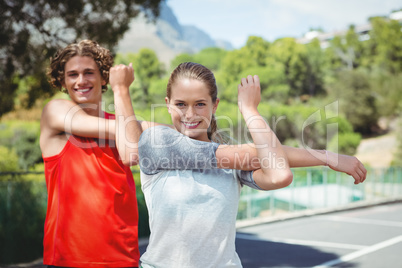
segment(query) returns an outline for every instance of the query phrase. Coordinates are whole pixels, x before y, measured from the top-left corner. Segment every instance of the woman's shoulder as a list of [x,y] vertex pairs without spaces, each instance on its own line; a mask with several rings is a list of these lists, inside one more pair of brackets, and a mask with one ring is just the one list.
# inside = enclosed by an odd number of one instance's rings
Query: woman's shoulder
[[150,128],[163,126],[166,127],[171,128],[169,129],[173,129],[175,128],[171,125],[154,122],[148,121],[140,121],[141,126],[144,131]]
[[153,145],[153,143],[149,144],[149,142],[156,142],[165,144],[169,144],[173,141],[172,140],[176,139],[180,137],[180,133],[177,131],[168,126],[162,125],[156,125],[148,128],[143,131],[140,137],[140,143],[145,142],[149,145]]

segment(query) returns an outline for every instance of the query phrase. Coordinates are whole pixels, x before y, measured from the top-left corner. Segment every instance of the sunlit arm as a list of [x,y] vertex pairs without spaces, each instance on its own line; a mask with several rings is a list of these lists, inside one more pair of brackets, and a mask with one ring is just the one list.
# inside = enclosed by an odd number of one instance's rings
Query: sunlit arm
[[129,91],[129,87],[134,80],[134,73],[131,63],[129,66],[119,65],[111,68],[110,73],[110,84],[114,93],[115,110],[116,138],[116,145],[123,163],[128,166],[137,165],[139,161],[138,146],[139,139],[142,132],[141,124],[137,119],[134,112]]
[[287,186],[293,181],[293,175],[290,168],[286,154],[279,140],[264,119],[259,113],[257,108],[261,98],[260,93],[260,84],[258,76],[248,76],[247,78],[243,78],[241,83],[238,88],[238,95],[239,109],[242,114],[254,143],[260,165],[260,168],[254,171],[253,177],[258,186],[265,190],[270,190],[282,188]]
[[[62,99],[53,99],[43,109],[41,120],[41,125],[46,127],[46,129],[56,132],[54,134],[65,133],[85,137],[93,138],[114,139],[115,137],[115,121],[106,119],[99,117],[90,115],[84,110],[82,106],[76,104],[71,101]],[[91,107],[87,107],[87,109],[91,109]]]

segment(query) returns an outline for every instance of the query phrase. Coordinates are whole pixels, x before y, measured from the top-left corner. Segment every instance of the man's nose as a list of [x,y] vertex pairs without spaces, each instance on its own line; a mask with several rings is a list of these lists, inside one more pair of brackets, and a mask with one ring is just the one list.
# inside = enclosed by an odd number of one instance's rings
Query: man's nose
[[85,82],[85,78],[84,75],[80,74],[79,76],[78,74],[78,82],[79,84],[83,84]]

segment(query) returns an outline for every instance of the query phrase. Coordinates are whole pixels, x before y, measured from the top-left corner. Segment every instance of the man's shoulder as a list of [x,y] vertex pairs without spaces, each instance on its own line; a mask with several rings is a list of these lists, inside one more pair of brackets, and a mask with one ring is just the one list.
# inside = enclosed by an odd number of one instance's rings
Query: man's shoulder
[[42,111],[42,116],[50,114],[51,115],[55,115],[55,112],[60,112],[64,110],[67,112],[70,109],[76,105],[75,103],[69,100],[65,99],[52,99],[45,105]]

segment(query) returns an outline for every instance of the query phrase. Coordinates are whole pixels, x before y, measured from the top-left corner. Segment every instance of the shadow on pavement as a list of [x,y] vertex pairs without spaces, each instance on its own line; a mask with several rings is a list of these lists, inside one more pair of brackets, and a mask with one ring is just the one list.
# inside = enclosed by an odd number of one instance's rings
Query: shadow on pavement
[[[309,246],[294,245],[276,242],[253,239],[254,235],[243,233],[237,233],[246,236],[250,236],[251,239],[236,238],[236,250],[242,262],[243,268],[284,267],[312,267],[326,262],[340,257],[336,254],[321,251]],[[348,266],[341,266],[344,267],[355,267],[355,265],[348,263]]]

